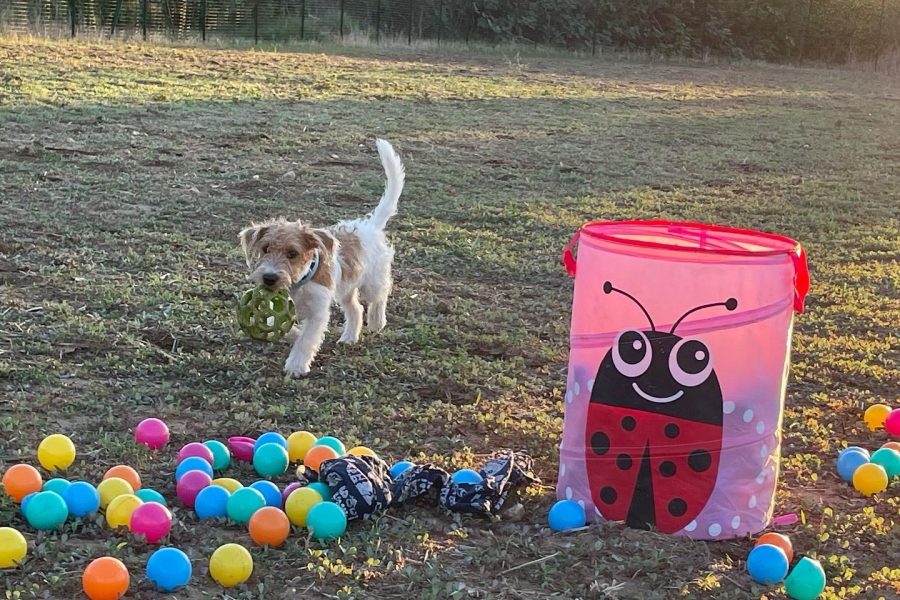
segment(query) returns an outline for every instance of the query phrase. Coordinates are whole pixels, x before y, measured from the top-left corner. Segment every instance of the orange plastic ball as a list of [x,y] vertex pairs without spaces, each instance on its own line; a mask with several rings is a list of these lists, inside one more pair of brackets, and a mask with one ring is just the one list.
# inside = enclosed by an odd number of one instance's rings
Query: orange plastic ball
[[305,454],[303,461],[305,466],[317,472],[322,462],[336,458],[338,458],[337,452],[329,446],[322,445],[313,447]]
[[25,464],[18,464],[10,467],[3,475],[2,482],[4,489],[14,502],[19,503],[29,494],[41,491],[43,483],[42,477],[35,467]]
[[131,467],[124,465],[118,465],[109,469],[104,476],[103,481],[112,477],[118,477],[128,482],[132,487],[135,492],[141,489],[142,485],[140,476],[136,470]]
[[290,522],[286,514],[278,508],[269,506],[256,511],[251,518],[248,526],[249,534],[255,543],[262,546],[278,547],[285,542],[290,532]]
[[773,532],[769,532],[764,534],[757,540],[755,545],[758,546],[764,544],[772,545],[777,547],[784,551],[789,563],[793,560],[793,548],[790,539],[785,535]]
[[130,581],[129,572],[122,562],[112,557],[101,557],[91,562],[85,570],[82,577],[83,591],[92,600],[117,600],[125,595],[128,589]]
[[896,442],[890,441],[882,445],[882,448],[887,448],[895,450],[899,452],[900,452],[900,442]]

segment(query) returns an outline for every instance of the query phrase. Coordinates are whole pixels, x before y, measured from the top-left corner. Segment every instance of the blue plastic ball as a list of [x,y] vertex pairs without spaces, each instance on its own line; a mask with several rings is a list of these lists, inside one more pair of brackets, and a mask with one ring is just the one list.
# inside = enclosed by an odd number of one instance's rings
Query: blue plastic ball
[[407,461],[401,461],[394,464],[390,469],[390,473],[391,477],[396,479],[398,477],[405,471],[409,468],[414,466],[414,463]]
[[213,453],[213,469],[218,470],[226,469],[231,464],[231,453],[228,447],[223,443],[217,440],[209,440],[202,443]]
[[263,445],[267,443],[275,443],[281,446],[286,450],[288,449],[287,440],[280,434],[276,432],[268,432],[261,435],[254,444],[254,453]]
[[324,445],[330,447],[340,456],[344,456],[346,453],[346,447],[340,440],[332,436],[323,436],[325,437],[318,438],[314,444],[314,446]]
[[866,458],[870,458],[870,454],[868,450],[864,448],[857,446],[850,446],[840,451],[838,455],[838,459],[839,458],[847,453],[853,452],[857,452],[862,454],[866,456]]
[[22,500],[20,504],[20,509],[23,516],[26,514],[27,506],[30,502],[33,497],[37,494],[37,492],[33,492],[26,495]]
[[62,497],[58,493],[47,491],[49,492],[38,492],[31,498],[25,511],[25,517],[30,526],[39,530],[54,530],[65,522],[69,514],[68,508]]
[[844,451],[839,456],[837,463],[837,471],[839,476],[844,480],[848,482],[852,481],[854,472],[862,465],[870,462],[868,453],[864,454],[857,451]]
[[159,590],[166,593],[170,593],[187,585],[192,575],[192,566],[189,558],[184,552],[176,548],[169,547],[156,550],[148,560],[146,568],[147,577],[155,586]]
[[277,485],[269,481],[262,480],[254,483],[249,486],[262,494],[265,500],[266,506],[269,506],[281,509],[282,507],[282,494]]
[[330,501],[332,499],[332,495],[330,489],[326,483],[320,481],[311,483],[307,487],[318,492],[322,498],[326,501]]
[[549,512],[548,517],[549,526],[555,531],[560,532],[580,528],[586,526],[586,516],[584,508],[574,500],[560,500],[554,504]]
[[258,474],[264,477],[273,477],[285,473],[289,464],[289,455],[286,449],[274,442],[268,442],[257,448],[253,456],[253,464],[254,468]]
[[231,493],[226,489],[219,486],[208,486],[200,491],[195,500],[194,509],[199,519],[203,520],[217,518],[224,518],[227,514],[227,504]]
[[177,466],[175,474],[176,481],[180,480],[183,475],[188,472],[194,470],[202,471],[211,477],[214,477],[213,467],[204,459],[195,456],[186,458]]
[[315,505],[308,511],[306,524],[315,539],[323,540],[334,539],[343,535],[347,527],[347,519],[346,515],[341,507],[333,502],[324,501]]
[[480,473],[471,469],[462,469],[455,472],[451,477],[452,481],[457,484],[477,484],[483,482],[483,478]]
[[82,481],[75,481],[68,486],[64,491],[62,495],[65,502],[71,515],[76,518],[83,518],[98,511],[100,507],[100,496],[98,491],[92,484]]
[[768,544],[762,544],[753,548],[747,558],[747,570],[753,580],[763,585],[774,585],[784,580],[789,570],[789,562],[785,553],[781,548]]
[[158,492],[150,488],[143,488],[135,492],[135,495],[145,502],[155,502],[167,507],[167,503],[164,497]]
[[71,484],[68,480],[60,478],[49,479],[42,487],[42,491],[51,491],[56,493],[62,496],[65,489],[69,487]]

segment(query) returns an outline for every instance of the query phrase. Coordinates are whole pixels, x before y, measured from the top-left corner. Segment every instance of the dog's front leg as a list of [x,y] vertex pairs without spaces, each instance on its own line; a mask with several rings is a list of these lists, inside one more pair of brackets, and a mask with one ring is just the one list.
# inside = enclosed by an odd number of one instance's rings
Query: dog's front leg
[[286,373],[296,376],[306,376],[310,371],[311,365],[323,341],[329,322],[332,297],[332,291],[326,287],[312,282],[305,286],[293,297],[295,304],[298,318],[302,323],[287,360],[284,369]]

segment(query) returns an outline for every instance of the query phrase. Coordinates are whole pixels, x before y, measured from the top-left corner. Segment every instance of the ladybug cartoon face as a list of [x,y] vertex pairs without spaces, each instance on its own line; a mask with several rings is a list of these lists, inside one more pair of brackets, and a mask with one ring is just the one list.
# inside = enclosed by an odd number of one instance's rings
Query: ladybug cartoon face
[[723,305],[729,312],[737,307],[736,299],[697,307],[684,314],[667,333],[657,331],[650,315],[634,297],[606,282],[603,293],[621,293],[636,303],[650,323],[650,331],[627,330],[620,333],[599,366],[592,390],[586,429],[586,454],[589,480],[594,503],[606,519],[624,521],[634,528],[657,528],[665,533],[672,533],[681,529],[700,513],[715,485],[722,437],[722,392],[713,367],[713,357],[705,343],[697,339],[680,337],[673,332],[686,316],[699,310]]

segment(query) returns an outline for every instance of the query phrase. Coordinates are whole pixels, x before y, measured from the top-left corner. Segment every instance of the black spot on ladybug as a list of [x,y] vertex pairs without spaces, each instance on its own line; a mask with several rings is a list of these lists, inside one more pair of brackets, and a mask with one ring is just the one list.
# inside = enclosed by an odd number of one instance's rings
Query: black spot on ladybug
[[632,460],[631,457],[625,454],[619,454],[616,460],[616,463],[619,468],[623,470],[627,470],[631,468],[632,464]]
[[673,462],[669,461],[664,461],[659,467],[660,474],[666,477],[671,477],[675,475],[676,471],[676,466]]
[[611,487],[607,486],[602,489],[600,493],[600,500],[607,504],[612,504],[616,502],[618,495],[616,491]]
[[676,517],[682,516],[687,510],[687,505],[684,500],[679,498],[675,498],[669,502],[668,506],[668,510],[670,514]]
[[622,428],[627,431],[631,431],[635,429],[636,425],[636,421],[632,416],[627,416],[622,419],[621,424]]
[[603,455],[608,452],[610,445],[610,441],[608,436],[601,432],[595,432],[591,438],[591,446],[594,453],[598,455]]
[[665,434],[668,438],[673,439],[677,437],[680,433],[680,429],[676,423],[670,423],[665,426],[664,431]]
[[688,463],[691,469],[697,472],[703,472],[710,468],[712,460],[710,453],[705,450],[696,450],[691,452],[688,459]]

